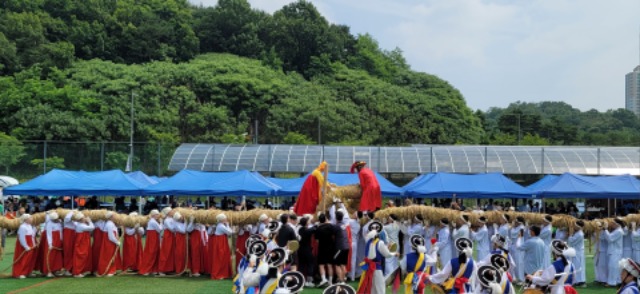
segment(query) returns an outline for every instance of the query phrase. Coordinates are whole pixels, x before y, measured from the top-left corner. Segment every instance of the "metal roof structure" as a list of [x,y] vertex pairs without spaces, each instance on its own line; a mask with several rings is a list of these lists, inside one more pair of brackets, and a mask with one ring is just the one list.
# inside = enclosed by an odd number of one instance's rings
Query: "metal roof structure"
[[352,163],[357,160],[366,161],[369,167],[381,173],[407,173],[418,174],[434,172],[475,173],[500,172],[506,174],[561,174],[567,172],[586,175],[616,175],[623,174],[640,175],[640,147],[594,147],[572,146],[490,146],[468,145],[414,145],[409,147],[341,146],[306,145],[251,145],[201,144],[187,143],[177,148],[169,164],[169,169],[175,171],[186,169],[206,171],[225,171],[246,170],[264,172],[285,172],[306,173],[312,171],[323,159],[328,162],[331,172],[349,172]]

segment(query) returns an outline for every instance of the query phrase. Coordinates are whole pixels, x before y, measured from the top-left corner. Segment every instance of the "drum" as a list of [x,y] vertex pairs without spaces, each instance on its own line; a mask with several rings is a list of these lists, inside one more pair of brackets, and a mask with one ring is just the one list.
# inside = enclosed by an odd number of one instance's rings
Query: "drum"
[[523,294],[544,294],[544,292],[542,290],[538,289],[524,289],[523,292]]

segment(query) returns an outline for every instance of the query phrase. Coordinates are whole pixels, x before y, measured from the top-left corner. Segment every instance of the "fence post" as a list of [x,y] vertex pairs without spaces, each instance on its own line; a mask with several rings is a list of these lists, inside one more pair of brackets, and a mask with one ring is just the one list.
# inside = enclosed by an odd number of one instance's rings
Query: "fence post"
[[158,142],[157,145],[157,175],[160,176],[161,176],[161,142]]
[[104,171],[104,162],[105,148],[105,143],[103,142],[101,142],[100,153],[101,167],[101,171]]
[[47,151],[47,142],[45,139],[44,143],[43,154],[43,174],[46,174],[46,169]]

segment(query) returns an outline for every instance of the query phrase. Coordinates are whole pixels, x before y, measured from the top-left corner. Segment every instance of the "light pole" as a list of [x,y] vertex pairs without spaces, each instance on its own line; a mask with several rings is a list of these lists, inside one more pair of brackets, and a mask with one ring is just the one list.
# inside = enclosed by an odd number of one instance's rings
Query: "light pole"
[[127,161],[127,165],[125,171],[130,173],[133,169],[134,147],[133,141],[134,135],[134,96],[136,96],[134,92],[132,90],[131,97],[130,119],[130,143],[129,145],[130,149],[130,153]]

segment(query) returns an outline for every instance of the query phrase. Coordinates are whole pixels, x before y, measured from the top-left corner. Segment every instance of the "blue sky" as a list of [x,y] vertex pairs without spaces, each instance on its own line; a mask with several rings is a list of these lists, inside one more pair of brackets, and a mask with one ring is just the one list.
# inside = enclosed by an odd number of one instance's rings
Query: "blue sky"
[[[384,49],[401,48],[412,69],[437,75],[460,90],[471,108],[485,110],[493,106],[506,107],[510,102],[564,101],[582,110],[597,109],[601,111],[624,107],[624,76],[640,63],[640,2],[628,0],[605,1],[599,0],[532,0],[524,1],[490,0],[324,0],[311,1],[330,22],[349,26],[353,34],[370,33]],[[292,1],[288,0],[249,0],[252,7],[272,13]],[[216,4],[217,0],[188,0],[193,3],[211,6]]]

